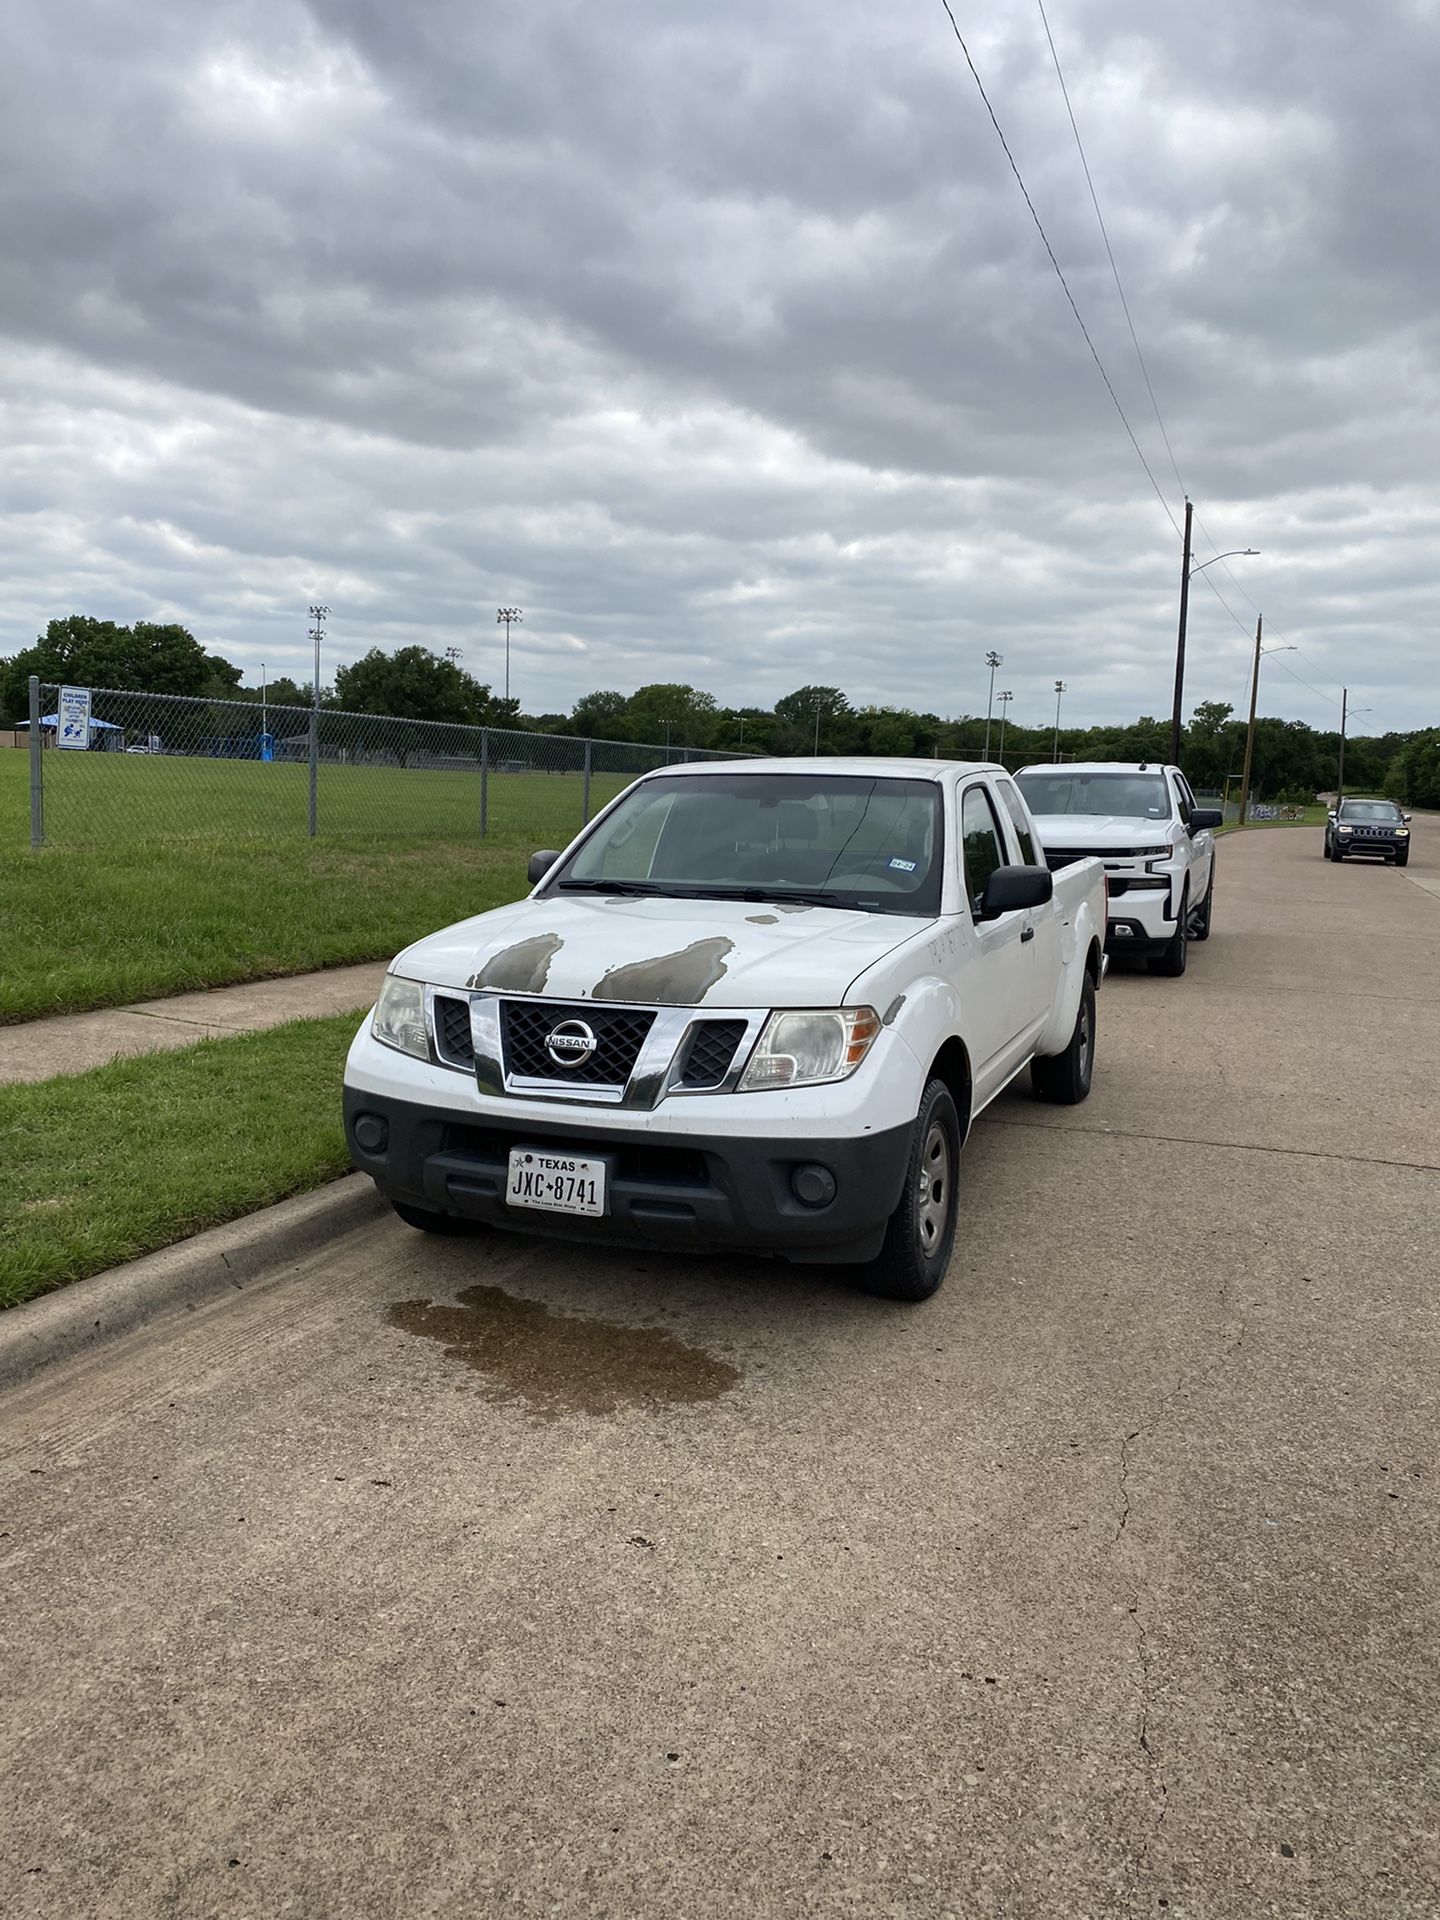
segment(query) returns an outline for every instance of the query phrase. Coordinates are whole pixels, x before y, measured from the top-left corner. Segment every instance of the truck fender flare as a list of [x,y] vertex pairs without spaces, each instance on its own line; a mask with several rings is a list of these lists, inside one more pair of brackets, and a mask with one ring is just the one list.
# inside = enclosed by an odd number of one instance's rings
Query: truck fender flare
[[1055,1003],[1035,1049],[1038,1055],[1047,1057],[1062,1053],[1069,1043],[1078,1016],[1083,980],[1088,976],[1098,991],[1103,973],[1102,944],[1087,910],[1075,927],[1073,952],[1069,954],[1058,986]]
[[973,1084],[969,1051],[962,1034],[959,996],[949,983],[930,975],[910,984],[885,1013],[886,1022],[905,1043],[919,1070],[919,1093],[932,1078],[942,1078],[954,1098],[960,1122],[962,1143],[968,1133],[973,1110]]

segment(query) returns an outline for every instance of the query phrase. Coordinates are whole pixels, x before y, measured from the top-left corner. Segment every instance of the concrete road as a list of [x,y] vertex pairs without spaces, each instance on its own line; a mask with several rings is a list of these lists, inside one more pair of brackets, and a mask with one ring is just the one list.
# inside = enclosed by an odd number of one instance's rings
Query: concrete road
[[1269,830],[1224,842],[1214,935],[1179,982],[1113,974],[1103,995],[1096,1093],[1072,1113],[1006,1096],[967,1148],[963,1238],[945,1292],[916,1310],[874,1303],[831,1276],[755,1263],[589,1255],[506,1238],[434,1244],[387,1220],[237,1299],[147,1331],[14,1397],[0,1420],[5,1628],[0,1900],[9,1916],[736,1916],[1289,1916],[1344,1920],[1440,1913],[1436,1453],[1440,1367],[1440,823],[1420,821],[1410,873],[1321,862],[1318,831]]

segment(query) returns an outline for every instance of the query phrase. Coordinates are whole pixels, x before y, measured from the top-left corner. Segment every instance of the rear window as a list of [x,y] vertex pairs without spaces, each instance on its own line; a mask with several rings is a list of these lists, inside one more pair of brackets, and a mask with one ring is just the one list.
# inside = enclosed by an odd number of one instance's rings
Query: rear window
[[1169,820],[1172,811],[1163,775],[1137,772],[1068,772],[1059,767],[1053,771],[1031,771],[1016,776],[1016,781],[1033,816],[1084,815]]

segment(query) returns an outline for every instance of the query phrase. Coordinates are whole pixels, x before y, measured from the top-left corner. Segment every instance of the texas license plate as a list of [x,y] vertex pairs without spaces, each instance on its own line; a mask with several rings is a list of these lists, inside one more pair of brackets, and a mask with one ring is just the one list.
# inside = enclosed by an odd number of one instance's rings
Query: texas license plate
[[607,1165],[603,1159],[549,1153],[517,1147],[509,1153],[506,1201],[511,1206],[582,1216],[602,1216],[607,1212]]

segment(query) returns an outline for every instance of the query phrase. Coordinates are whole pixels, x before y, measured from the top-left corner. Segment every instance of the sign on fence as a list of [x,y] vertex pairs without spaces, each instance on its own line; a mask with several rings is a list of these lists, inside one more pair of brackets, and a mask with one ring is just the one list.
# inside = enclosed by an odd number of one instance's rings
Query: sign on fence
[[91,693],[89,689],[62,686],[59,690],[57,721],[57,743],[60,748],[88,749],[91,731]]

